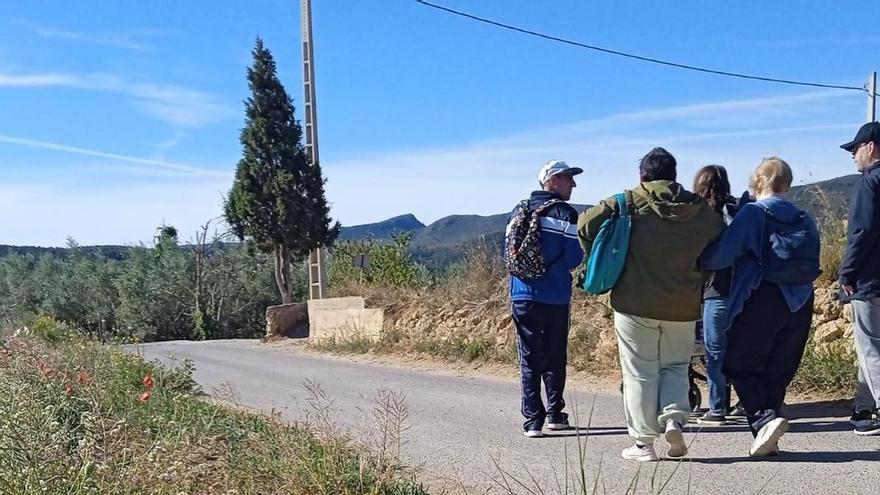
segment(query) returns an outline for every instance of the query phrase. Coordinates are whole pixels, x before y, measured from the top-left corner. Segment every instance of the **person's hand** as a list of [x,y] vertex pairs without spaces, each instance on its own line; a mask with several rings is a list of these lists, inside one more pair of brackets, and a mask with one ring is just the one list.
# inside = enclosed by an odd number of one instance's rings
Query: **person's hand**
[[855,291],[853,286],[851,285],[843,285],[842,284],[841,289],[846,296],[851,296],[853,295]]

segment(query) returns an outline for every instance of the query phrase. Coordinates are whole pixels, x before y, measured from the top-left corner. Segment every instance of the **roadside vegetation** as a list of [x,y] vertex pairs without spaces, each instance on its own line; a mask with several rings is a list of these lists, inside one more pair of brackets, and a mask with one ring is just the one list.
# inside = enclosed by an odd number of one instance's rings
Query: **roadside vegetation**
[[[100,340],[126,340],[147,341],[181,339],[252,338],[263,334],[265,326],[265,307],[280,302],[273,274],[273,261],[269,255],[243,244],[233,244],[229,236],[207,225],[183,241],[172,226],[160,226],[151,245],[133,246],[107,254],[99,248],[81,247],[71,240],[67,249],[58,255],[47,251],[39,255],[11,253],[0,258],[0,323],[6,326],[15,326],[41,315],[50,316]],[[303,299],[306,293],[305,266],[295,265],[295,297]]]
[[406,418],[405,402],[391,393],[379,394],[374,411],[378,433],[373,441],[357,442],[332,424],[323,408],[320,386],[310,384],[313,408],[303,421],[289,423],[274,415],[262,415],[231,409],[203,395],[192,378],[193,365],[184,361],[171,368],[148,362],[117,347],[99,345],[68,325],[41,316],[13,333],[6,329],[0,343],[0,492],[10,494],[57,493],[73,494],[134,493],[177,494],[347,494],[420,495],[428,492],[402,472],[397,462],[402,424]]

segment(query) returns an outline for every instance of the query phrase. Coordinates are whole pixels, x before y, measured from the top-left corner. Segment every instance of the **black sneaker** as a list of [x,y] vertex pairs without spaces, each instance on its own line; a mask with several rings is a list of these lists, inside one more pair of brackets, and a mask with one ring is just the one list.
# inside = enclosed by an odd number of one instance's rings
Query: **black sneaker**
[[873,413],[869,410],[863,410],[859,411],[854,411],[850,419],[850,424],[857,428],[861,426],[861,427],[865,427],[869,426],[873,418]]
[[865,436],[873,436],[880,435],[880,419],[875,418],[869,422],[855,427],[854,432],[856,435]]
[[746,412],[741,403],[737,403],[735,406],[731,407],[728,412],[727,416],[736,417],[746,417]]
[[726,416],[722,414],[717,414],[710,411],[702,415],[697,418],[697,423],[699,424],[718,425],[722,425],[726,424]]

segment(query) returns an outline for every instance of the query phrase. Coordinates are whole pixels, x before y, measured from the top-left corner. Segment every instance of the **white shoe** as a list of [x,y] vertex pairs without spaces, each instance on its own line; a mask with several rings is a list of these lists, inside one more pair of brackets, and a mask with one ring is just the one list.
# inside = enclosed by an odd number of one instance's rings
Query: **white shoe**
[[750,448],[749,455],[756,457],[766,456],[778,450],[778,439],[788,430],[789,426],[788,420],[784,418],[775,418],[760,429]]
[[543,431],[541,430],[525,430],[523,433],[526,437],[533,438],[543,437],[544,435]]
[[658,457],[652,444],[641,446],[635,444],[625,449],[621,453],[621,457],[628,460],[633,460],[641,462],[646,462],[657,461]]
[[668,457],[681,457],[686,455],[688,449],[683,437],[681,426],[673,420],[667,420],[664,437],[669,445],[667,453]]
[[567,421],[563,423],[547,423],[545,426],[546,429],[552,431],[561,431],[573,429]]

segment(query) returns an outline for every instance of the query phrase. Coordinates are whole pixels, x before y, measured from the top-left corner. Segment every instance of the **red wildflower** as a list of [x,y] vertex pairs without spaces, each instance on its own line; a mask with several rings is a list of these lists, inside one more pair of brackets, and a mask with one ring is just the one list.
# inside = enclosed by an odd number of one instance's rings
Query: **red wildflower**
[[153,378],[151,374],[148,374],[144,376],[143,381],[143,385],[148,389],[146,390],[150,390],[154,387],[155,383]]
[[74,388],[74,384],[72,383],[68,383],[65,389],[65,393],[68,397],[73,395],[75,389]]
[[91,381],[91,376],[86,372],[78,372],[76,376],[76,379],[77,383],[82,384],[89,384]]
[[48,377],[53,376],[56,372],[56,370],[47,365],[43,360],[37,360],[36,365],[37,368],[44,377]]
[[148,392],[145,392],[139,396],[139,400],[142,402],[146,402],[146,401],[150,400],[151,396],[151,392],[150,391],[146,391]]

